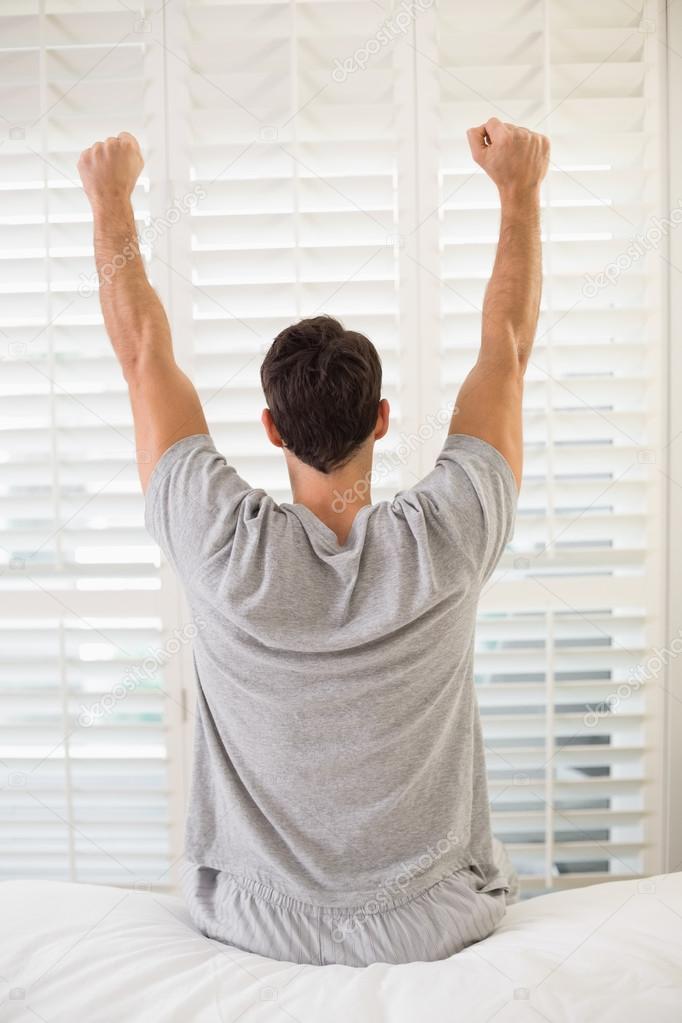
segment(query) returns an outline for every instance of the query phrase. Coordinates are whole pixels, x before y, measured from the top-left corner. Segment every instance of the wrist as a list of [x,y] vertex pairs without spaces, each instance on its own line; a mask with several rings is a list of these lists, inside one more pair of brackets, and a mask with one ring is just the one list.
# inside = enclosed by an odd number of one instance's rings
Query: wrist
[[126,217],[132,213],[132,204],[129,196],[121,192],[111,192],[107,193],[98,193],[90,195],[89,198],[93,214],[93,218],[96,220],[103,218],[108,219]]
[[513,208],[534,209],[539,208],[541,196],[541,184],[527,186],[522,186],[515,184],[500,186],[498,190],[501,204],[504,208]]

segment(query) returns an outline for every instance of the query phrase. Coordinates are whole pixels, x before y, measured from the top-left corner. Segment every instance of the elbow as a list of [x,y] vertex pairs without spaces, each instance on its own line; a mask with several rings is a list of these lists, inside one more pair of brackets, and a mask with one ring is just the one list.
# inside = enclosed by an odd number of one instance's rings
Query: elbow
[[509,351],[509,358],[514,374],[523,379],[529,365],[533,341],[533,336],[524,331],[516,331],[511,334],[508,347]]
[[[488,352],[498,369],[502,370],[505,376],[517,379],[522,382],[530,361],[531,345],[523,343],[523,339],[516,332],[510,332],[502,339],[497,338],[497,343],[488,347]],[[482,348],[482,355],[485,351],[485,344]]]
[[152,348],[137,348],[124,352],[119,352],[118,358],[123,376],[129,388],[135,387],[141,379],[148,380],[162,373],[169,363],[174,363],[172,353],[160,351]]
[[489,363],[496,364],[499,369],[503,369],[508,374],[523,377],[529,364],[535,330],[531,332],[526,325],[510,323],[503,324],[488,322],[484,319],[479,357]]
[[119,358],[119,363],[123,377],[128,386],[132,386],[139,377],[139,372],[138,361],[136,357],[127,357],[125,358]]
[[516,359],[517,365],[517,372],[520,378],[524,379],[530,360],[530,348],[526,349],[522,348],[517,351]]

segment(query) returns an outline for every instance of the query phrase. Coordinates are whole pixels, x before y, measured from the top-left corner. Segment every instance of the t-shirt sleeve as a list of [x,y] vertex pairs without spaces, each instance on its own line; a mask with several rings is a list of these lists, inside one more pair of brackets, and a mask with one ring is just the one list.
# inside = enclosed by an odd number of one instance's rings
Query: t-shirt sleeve
[[182,581],[188,583],[199,577],[210,562],[229,554],[243,503],[251,495],[262,493],[251,488],[226,461],[216,449],[210,436],[203,434],[183,438],[164,452],[153,470],[145,497],[145,526],[175,569]]
[[448,436],[432,471],[412,489],[402,495],[418,505],[425,519],[433,556],[441,554],[447,561],[451,551],[460,566],[467,565],[470,577],[477,577],[479,584],[485,583],[495,568],[513,531],[518,493],[514,475],[506,459],[486,441],[467,435],[453,434]]

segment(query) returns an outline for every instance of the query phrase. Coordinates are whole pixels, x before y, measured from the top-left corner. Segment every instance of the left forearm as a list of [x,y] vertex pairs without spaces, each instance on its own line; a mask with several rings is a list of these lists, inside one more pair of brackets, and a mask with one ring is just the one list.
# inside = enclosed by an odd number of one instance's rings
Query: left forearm
[[127,382],[135,425],[138,471],[145,490],[157,461],[174,442],[195,434],[208,434],[208,428],[199,397],[192,383],[175,362],[169,324],[163,307],[147,278],[140,251],[130,198],[144,163],[136,138],[124,131],[117,137],[98,142],[82,153],[78,162],[78,170],[93,211],[95,256],[100,283],[100,300],[106,328]]
[[171,332],[163,306],[147,278],[140,251],[132,207],[129,199],[122,197],[106,204],[95,204],[93,208],[95,258],[100,284],[99,295],[106,329],[126,379],[130,379],[143,361],[173,359]]

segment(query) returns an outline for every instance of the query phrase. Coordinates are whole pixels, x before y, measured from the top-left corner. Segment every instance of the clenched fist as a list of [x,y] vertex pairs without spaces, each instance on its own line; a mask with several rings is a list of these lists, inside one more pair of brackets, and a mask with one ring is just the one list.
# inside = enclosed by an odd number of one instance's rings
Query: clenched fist
[[109,137],[105,141],[96,143],[80,155],[77,167],[86,193],[92,205],[112,202],[118,199],[129,199],[144,164],[138,142],[134,136],[126,132],[122,132],[116,137]]
[[546,173],[549,161],[550,143],[547,137],[524,128],[500,121],[496,118],[491,118],[484,124],[468,130],[467,135],[473,158],[485,171],[502,192],[535,193]]

